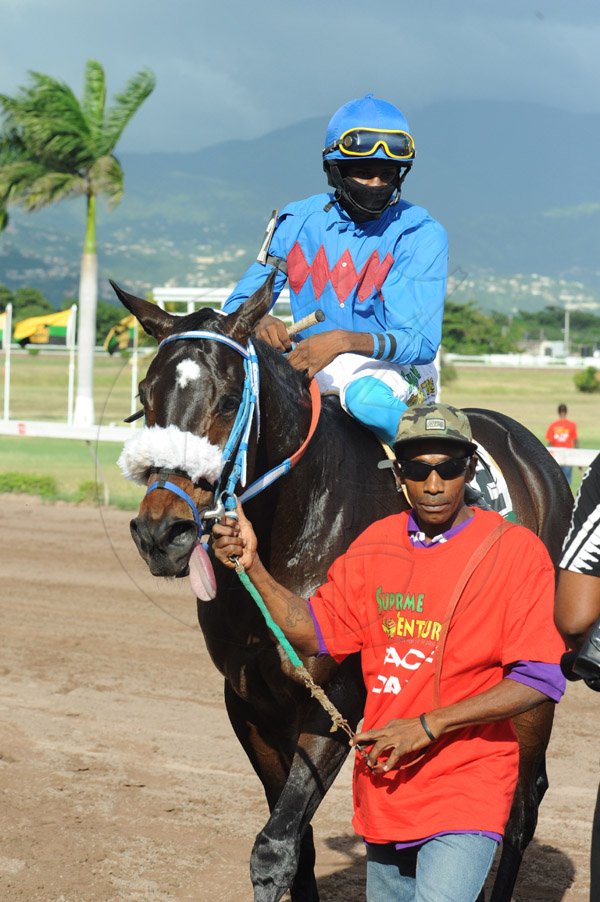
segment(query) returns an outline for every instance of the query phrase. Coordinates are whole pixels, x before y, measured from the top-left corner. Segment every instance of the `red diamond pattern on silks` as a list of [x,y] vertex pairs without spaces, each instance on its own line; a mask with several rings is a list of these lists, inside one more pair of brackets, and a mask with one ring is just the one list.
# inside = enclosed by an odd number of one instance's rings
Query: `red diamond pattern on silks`
[[382,262],[380,262],[378,251],[374,251],[371,255],[359,274],[357,289],[358,298],[361,303],[370,296],[373,290],[377,291],[382,300],[384,300],[381,291],[382,286],[394,262],[392,255],[388,252]]
[[298,295],[310,274],[315,298],[319,299],[329,280],[341,305],[356,287],[358,299],[361,303],[376,290],[382,299],[381,290],[384,282],[394,262],[392,255],[388,252],[382,262],[377,251],[373,252],[358,275],[348,248],[346,249],[331,271],[323,245],[319,247],[312,264],[308,263],[299,242],[296,242],[287,257],[288,278],[291,290]]
[[294,293],[298,294],[302,288],[311,270],[310,266],[307,262],[299,243],[297,241],[286,258],[289,284]]
[[321,245],[314,259],[311,269],[311,277],[316,300],[318,300],[323,292],[330,277],[329,266],[323,245]]
[[351,256],[348,250],[346,249],[331,271],[330,279],[337,297],[340,303],[344,302],[357,283],[357,273]]

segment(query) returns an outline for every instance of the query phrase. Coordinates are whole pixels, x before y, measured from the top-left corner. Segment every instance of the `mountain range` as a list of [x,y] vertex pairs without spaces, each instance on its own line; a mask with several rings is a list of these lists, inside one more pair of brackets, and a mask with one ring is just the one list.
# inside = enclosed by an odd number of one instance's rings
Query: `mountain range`
[[[600,114],[568,113],[535,104],[479,101],[435,104],[411,116],[418,157],[402,192],[407,199],[424,206],[447,227],[450,238],[451,291],[456,300],[475,299],[483,309],[537,309],[550,302],[600,308],[600,184],[597,148],[600,144]],[[112,213],[100,208],[98,226],[101,296],[110,298],[109,276],[135,292],[144,292],[157,285],[215,285],[235,282],[257,251],[271,210],[306,195],[326,190],[320,158],[326,122],[315,117],[252,140],[239,138],[191,153],[122,154],[121,161],[126,174],[125,199]],[[0,236],[0,283],[15,287],[34,284],[57,304],[76,294],[84,219],[83,201],[71,201],[32,215],[12,211],[10,228]]]

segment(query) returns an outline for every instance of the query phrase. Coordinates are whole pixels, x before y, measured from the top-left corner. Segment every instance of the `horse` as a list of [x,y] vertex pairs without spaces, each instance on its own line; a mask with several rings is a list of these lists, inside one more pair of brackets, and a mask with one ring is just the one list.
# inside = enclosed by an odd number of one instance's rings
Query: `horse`
[[[372,521],[408,507],[388,471],[377,467],[384,453],[375,436],[343,411],[337,398],[324,396],[316,428],[312,409],[320,400],[311,392],[306,375],[295,371],[278,351],[250,336],[273,302],[271,279],[230,316],[208,309],[176,317],[112,284],[121,302],[160,346],[139,389],[148,434],[175,435],[180,447],[174,458],[145,449],[137,475],[149,488],[131,525],[132,537],[152,573],[162,578],[187,576],[205,521],[224,512],[215,499],[220,492],[235,500],[232,486],[245,468],[250,479],[268,473],[283,474],[243,504],[257,534],[262,559],[275,578],[306,598],[324,581],[329,566]],[[224,678],[224,701],[233,730],[264,788],[270,816],[256,838],[251,855],[250,872],[256,902],[277,902],[288,889],[293,902],[317,902],[319,895],[314,873],[315,857],[311,819],[350,751],[345,733],[331,731],[331,721],[301,681],[235,573],[213,560],[216,598],[198,601],[198,618],[209,655]],[[558,465],[530,432],[511,418],[491,411],[469,409],[468,414],[476,441],[482,442],[505,474],[518,521],[539,535],[556,561],[573,499]],[[519,781],[492,896],[493,902],[510,901],[522,855],[536,828],[538,806],[548,785],[544,765],[555,705],[550,702],[514,719],[521,750]],[[307,659],[306,667],[353,730],[361,718],[366,695],[357,654],[338,665],[326,656]],[[205,463],[203,454],[226,448],[241,405],[247,404],[248,376],[246,347],[255,349],[260,386],[255,386],[261,421],[254,411],[236,442],[247,445],[247,459],[243,468],[229,460]],[[195,443],[202,442],[203,463],[187,466],[185,453]],[[279,466],[293,459],[301,447],[304,453],[294,466]]]

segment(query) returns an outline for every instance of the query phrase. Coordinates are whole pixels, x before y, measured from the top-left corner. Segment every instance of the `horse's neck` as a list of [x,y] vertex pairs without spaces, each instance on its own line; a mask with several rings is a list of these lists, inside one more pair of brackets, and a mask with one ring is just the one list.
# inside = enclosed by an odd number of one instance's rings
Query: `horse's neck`
[[[383,449],[373,434],[342,411],[336,398],[323,398],[319,422],[315,433],[298,465],[286,477],[286,486],[298,488],[303,496],[320,491],[343,478],[345,494],[365,497],[365,490],[377,494],[395,486],[390,471],[379,471],[376,464],[386,456]],[[308,435],[312,411],[312,401],[305,382],[301,375],[291,369],[283,357],[261,344],[258,349],[261,373],[261,433],[257,448],[256,475],[277,465],[297,451]]]
[[259,467],[273,467],[294,453],[300,446],[308,431],[311,415],[311,407],[310,398],[301,375],[292,369],[280,355],[263,345],[257,348],[260,362],[260,398],[261,432],[258,444],[257,463]]

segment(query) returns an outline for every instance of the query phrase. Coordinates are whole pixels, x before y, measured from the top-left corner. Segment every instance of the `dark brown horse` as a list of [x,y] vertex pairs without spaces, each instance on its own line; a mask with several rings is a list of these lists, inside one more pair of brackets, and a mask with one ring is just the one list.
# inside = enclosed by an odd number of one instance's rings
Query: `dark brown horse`
[[[349,752],[346,734],[331,733],[328,717],[300,683],[235,574],[215,563],[217,594],[214,601],[197,603],[199,620],[211,658],[224,677],[225,702],[232,726],[265,790],[271,817],[256,838],[251,858],[251,875],[256,901],[276,902],[289,887],[294,900],[317,901],[311,819]],[[263,559],[275,578],[306,597],[323,581],[329,565],[370,522],[406,507],[388,472],[377,468],[383,452],[374,436],[342,411],[337,400],[326,396],[316,432],[297,466],[244,506],[257,532]],[[176,340],[161,347],[139,389],[148,427],[177,427],[186,436],[202,436],[211,447],[223,449],[242,399],[243,359],[231,346],[205,338]],[[559,468],[534,436],[512,419],[490,411],[470,410],[469,414],[476,439],[482,442],[505,473],[518,520],[539,534],[556,560],[572,498]],[[298,449],[310,428],[311,402],[305,379],[271,348],[255,341],[260,371],[260,436],[254,427],[249,440],[248,469],[250,479],[266,472]],[[521,746],[521,777],[506,837],[493,900],[509,900],[524,848],[534,834],[538,806],[547,786],[543,759],[552,724],[553,704],[547,703],[516,720]],[[185,576],[199,532],[186,499],[162,488],[146,495],[130,528],[137,547],[155,576]],[[272,301],[269,283],[236,312],[226,317],[208,310],[177,318],[115,287],[121,302],[158,341],[191,330],[204,330],[245,345]],[[365,692],[357,655],[338,666],[329,658],[309,659],[307,667],[354,729],[362,714]],[[144,476],[150,483],[166,478],[189,495],[201,513],[214,506],[212,474],[196,474],[193,480],[182,465],[160,472],[163,465],[149,460]]]

